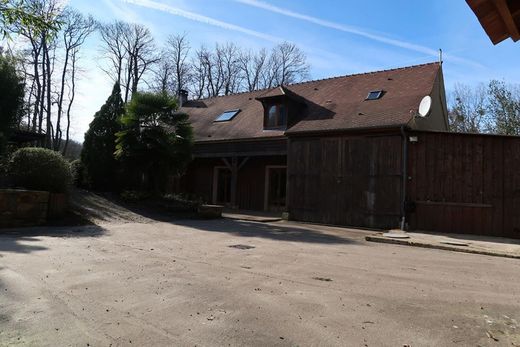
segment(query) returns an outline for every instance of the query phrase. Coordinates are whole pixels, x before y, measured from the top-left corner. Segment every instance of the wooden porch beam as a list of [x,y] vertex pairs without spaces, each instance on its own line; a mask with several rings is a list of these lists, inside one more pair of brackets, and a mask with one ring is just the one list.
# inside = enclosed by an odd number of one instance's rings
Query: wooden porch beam
[[223,157],[222,160],[227,168],[230,170],[232,170],[232,166],[231,165],[227,159],[228,158]]
[[239,170],[246,164],[250,157],[245,157],[240,164],[239,163],[238,170]]
[[506,1],[507,0],[495,0],[494,3],[500,15],[510,34],[513,41],[518,41],[520,38],[520,34],[519,29],[514,21],[513,16]]
[[238,161],[238,157],[235,156],[231,157],[231,162],[225,157],[221,158],[227,169],[231,171],[231,208],[235,209],[238,208],[237,201],[237,196],[238,174],[239,170],[244,166],[249,159],[248,157],[243,158],[239,165]]
[[231,166],[231,206],[234,210],[238,208],[237,203],[237,194],[238,172],[238,158],[236,157],[232,157]]

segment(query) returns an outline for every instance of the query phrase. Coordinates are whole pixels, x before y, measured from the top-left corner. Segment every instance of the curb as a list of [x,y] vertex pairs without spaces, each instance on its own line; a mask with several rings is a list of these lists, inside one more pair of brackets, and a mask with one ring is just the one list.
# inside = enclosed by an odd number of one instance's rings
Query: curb
[[489,256],[502,257],[516,259],[520,259],[520,255],[505,253],[482,250],[478,250],[469,248],[463,248],[452,246],[436,244],[420,242],[408,240],[396,239],[392,239],[380,236],[366,236],[364,240],[371,242],[393,244],[409,246],[443,250],[466,253],[484,255]]
[[233,216],[229,216],[224,213],[221,218],[227,219],[240,221],[244,221],[262,223],[266,223],[277,222],[282,221],[282,218],[278,218],[274,217],[270,218],[271,217],[259,217],[258,219],[252,218]]

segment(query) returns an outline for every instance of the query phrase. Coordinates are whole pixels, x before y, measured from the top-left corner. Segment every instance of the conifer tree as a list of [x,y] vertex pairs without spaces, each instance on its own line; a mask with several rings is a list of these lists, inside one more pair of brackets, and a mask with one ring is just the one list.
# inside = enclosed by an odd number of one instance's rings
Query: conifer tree
[[89,187],[96,190],[111,191],[118,190],[115,181],[118,169],[118,163],[114,156],[115,149],[116,133],[121,130],[120,120],[124,112],[124,106],[121,95],[120,85],[116,83],[113,88],[112,93],[100,110],[95,114],[94,119],[90,124],[89,129],[86,133],[81,156],[81,160],[86,171],[83,174]]

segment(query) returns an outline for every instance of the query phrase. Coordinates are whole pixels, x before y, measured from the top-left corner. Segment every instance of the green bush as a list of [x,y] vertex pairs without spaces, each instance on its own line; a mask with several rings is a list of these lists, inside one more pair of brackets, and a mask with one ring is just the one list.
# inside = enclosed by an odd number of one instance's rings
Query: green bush
[[153,195],[149,192],[145,191],[127,190],[125,190],[120,193],[120,195],[122,199],[127,201],[132,202],[142,201],[150,198]]
[[66,193],[70,187],[72,179],[70,164],[64,159],[62,155],[49,149],[28,147],[20,149],[13,153],[8,166],[8,170],[11,180],[15,187],[22,187],[26,189],[35,190],[47,191],[55,193]]
[[83,186],[85,183],[85,168],[83,164],[80,159],[76,159],[71,162],[70,165],[72,178],[72,182],[74,186],[79,187]]

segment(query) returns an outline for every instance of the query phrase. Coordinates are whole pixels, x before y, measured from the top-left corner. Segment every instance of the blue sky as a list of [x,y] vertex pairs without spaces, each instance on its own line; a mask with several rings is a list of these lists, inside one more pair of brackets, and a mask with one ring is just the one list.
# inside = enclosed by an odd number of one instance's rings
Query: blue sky
[[[507,40],[494,47],[464,0],[437,0],[433,1],[401,0],[374,0],[370,1],[348,0],[292,0],[89,0],[70,0],[69,5],[102,21],[118,19],[148,25],[160,45],[169,34],[186,32],[194,50],[203,43],[211,46],[216,42],[232,41],[243,47],[255,49],[263,47],[268,48],[284,40],[297,44],[307,55],[311,68],[312,79],[412,65],[439,60],[437,50],[442,47],[444,53],[444,74],[448,93],[455,83],[477,84],[495,78],[514,83],[520,83],[520,44]],[[111,84],[100,68],[99,37],[93,36],[89,41],[83,53],[83,78],[79,85],[79,95],[73,127],[74,139],[81,140],[95,111],[99,109],[110,92]]]

